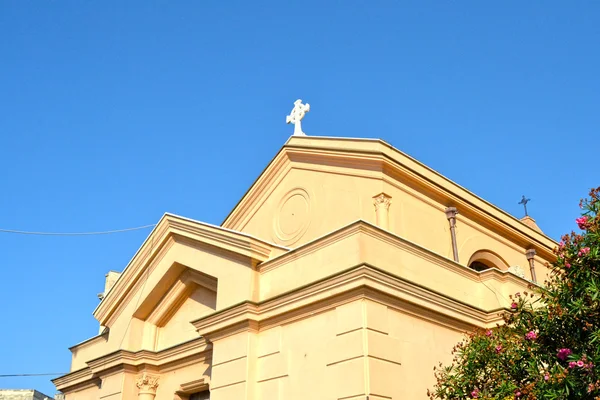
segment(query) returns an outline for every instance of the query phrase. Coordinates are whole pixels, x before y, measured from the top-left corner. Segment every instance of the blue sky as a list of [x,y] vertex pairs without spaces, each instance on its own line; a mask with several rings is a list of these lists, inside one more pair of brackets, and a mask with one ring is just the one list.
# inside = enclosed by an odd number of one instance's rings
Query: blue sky
[[[513,215],[522,217],[521,194],[531,197],[530,213],[553,239],[574,228],[578,200],[600,182],[596,159],[600,111],[600,23],[600,3],[545,1],[322,1],[282,2],[216,1],[155,1],[7,0],[0,2],[0,228],[42,231],[93,231],[115,229],[156,223],[164,212],[172,212],[218,225],[292,133],[284,120],[296,97],[308,101],[312,107],[302,126],[311,135],[381,138]],[[106,236],[78,237],[43,237],[0,234],[0,320],[5,328],[0,329],[0,374],[67,372],[71,356],[67,348],[98,333],[92,315],[108,269],[122,270],[149,230]],[[53,395],[54,389],[47,377],[33,378],[0,378],[0,387],[34,388]]]

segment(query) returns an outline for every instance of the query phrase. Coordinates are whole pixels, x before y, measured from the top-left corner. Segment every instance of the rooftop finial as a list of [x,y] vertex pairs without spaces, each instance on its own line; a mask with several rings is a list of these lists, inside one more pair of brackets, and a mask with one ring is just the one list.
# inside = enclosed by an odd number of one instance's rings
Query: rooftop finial
[[522,204],[524,206],[525,216],[528,216],[527,207],[527,203],[532,199],[527,199],[523,194],[521,201],[517,204]]
[[290,115],[286,116],[286,122],[287,124],[291,123],[295,125],[293,135],[298,136],[303,136],[307,135],[302,131],[301,125],[301,121],[304,117],[306,113],[310,111],[310,105],[307,103],[302,105],[302,101],[303,100],[299,99],[294,102],[294,107],[291,112]]

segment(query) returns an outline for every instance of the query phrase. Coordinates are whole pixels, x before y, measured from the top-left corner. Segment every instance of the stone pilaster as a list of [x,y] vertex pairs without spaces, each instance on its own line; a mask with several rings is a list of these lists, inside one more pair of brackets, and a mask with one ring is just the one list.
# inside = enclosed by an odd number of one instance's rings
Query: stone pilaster
[[389,229],[389,210],[391,203],[391,196],[384,193],[380,193],[380,194],[373,197],[373,203],[375,207],[376,217],[376,224],[383,229]]

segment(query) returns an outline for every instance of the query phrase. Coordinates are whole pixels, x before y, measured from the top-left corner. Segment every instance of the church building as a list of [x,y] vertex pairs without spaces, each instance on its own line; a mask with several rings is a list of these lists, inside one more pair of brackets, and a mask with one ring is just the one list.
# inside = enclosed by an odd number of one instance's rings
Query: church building
[[67,400],[282,400],[427,399],[426,390],[434,385],[433,366],[451,360],[450,351],[466,331],[494,326],[501,321],[500,313],[510,305],[509,296],[547,278],[546,262],[552,262],[555,242],[542,233],[530,216],[520,221],[381,140],[304,136],[298,125],[308,106],[300,103],[288,119],[298,128],[219,227],[172,214],[165,214],[121,274],[107,274],[107,287],[94,314],[100,325],[100,334],[71,347],[71,372],[52,381]]

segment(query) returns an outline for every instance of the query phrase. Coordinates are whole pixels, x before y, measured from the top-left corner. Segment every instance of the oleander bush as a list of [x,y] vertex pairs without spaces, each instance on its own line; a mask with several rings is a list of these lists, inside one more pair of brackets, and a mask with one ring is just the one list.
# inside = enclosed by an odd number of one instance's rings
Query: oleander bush
[[589,197],[581,201],[582,216],[575,220],[581,232],[564,235],[555,251],[556,261],[548,266],[550,274],[543,287],[531,286],[530,292],[516,293],[511,299],[510,311],[503,314],[504,323],[493,329],[471,333],[453,349],[453,362],[446,366],[440,365],[434,368],[437,384],[427,393],[431,399],[455,400],[460,399],[517,399],[522,400],[545,399],[600,399],[600,187],[590,191]]

